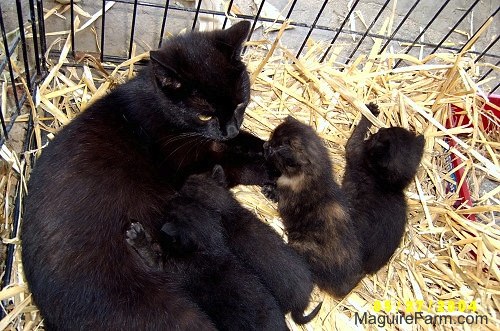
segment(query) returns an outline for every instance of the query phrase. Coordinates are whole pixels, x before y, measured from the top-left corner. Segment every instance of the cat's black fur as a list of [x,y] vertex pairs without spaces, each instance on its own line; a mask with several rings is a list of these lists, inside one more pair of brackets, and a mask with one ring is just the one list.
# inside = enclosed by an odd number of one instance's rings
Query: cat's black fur
[[[416,135],[401,127],[382,128],[365,141],[365,136],[372,124],[364,115],[346,144],[346,169],[343,180],[342,187],[350,202],[352,219],[356,222],[358,235],[361,241],[363,263],[365,272],[369,274],[374,273],[386,264],[400,243],[407,221],[407,205],[403,191],[410,183],[416,174],[423,153],[425,140],[422,135]],[[375,116],[379,114],[378,108],[374,103],[366,105]]]
[[227,234],[221,223],[221,216],[219,212],[203,208],[200,202],[183,194],[184,191],[193,191],[187,186],[192,185],[212,187],[211,180],[208,176],[195,183],[191,182],[182,188],[179,197],[174,198],[169,205],[165,218],[166,223],[162,226],[161,256],[148,235],[138,223],[133,223],[127,234],[127,241],[136,249],[147,264],[158,270],[177,270],[178,278],[183,280],[182,287],[209,316],[218,330],[252,330],[256,331],[265,330],[273,331],[287,330],[284,315],[272,294],[262,284],[257,276],[248,270],[230,250],[227,244]]
[[[152,52],[150,64],[132,80],[116,88],[92,105],[59,132],[54,139],[44,150],[31,175],[22,231],[24,271],[34,299],[44,318],[46,328],[53,330],[214,330],[213,324],[207,316],[186,294],[179,290],[180,284],[174,273],[149,270],[122,238],[131,221],[138,220],[156,240],[163,222],[164,206],[189,174],[209,171],[217,162],[227,169],[230,184],[259,184],[265,178],[261,140],[246,133],[237,134],[249,97],[249,77],[239,55],[242,42],[246,39],[250,24],[244,21],[224,31],[185,34],[169,40],[161,50]],[[259,256],[255,268],[269,268],[291,292],[302,285],[302,278],[295,276],[294,264],[282,265],[266,256],[280,257],[288,252],[275,237],[276,243],[278,252],[266,251]],[[254,244],[261,240],[258,233],[251,232],[252,228],[234,223],[239,232],[235,239],[235,249],[254,255]],[[272,278],[269,284],[281,291],[285,287]],[[269,238],[264,236],[263,245],[268,245]],[[234,220],[248,216],[235,214]]]
[[360,246],[356,234],[355,225],[348,212],[348,202],[332,173],[332,165],[326,148],[321,139],[312,128],[288,116],[272,133],[270,140],[264,145],[267,159],[281,174],[276,183],[276,189],[279,211],[286,229],[290,246],[306,258],[313,272],[315,281],[320,288],[338,297],[342,297],[349,293],[362,277]]
[[[182,191],[183,195],[197,201],[206,209],[216,211],[221,214],[221,222],[227,234],[227,243],[232,252],[242,261],[245,266],[257,274],[262,283],[271,291],[284,313],[291,312],[292,317],[296,323],[303,324],[307,323],[316,316],[320,309],[321,303],[307,316],[302,316],[308,305],[313,287],[312,277],[307,264],[294,250],[287,246],[275,231],[269,226],[261,221],[250,211],[240,205],[229,190],[220,184],[221,180],[217,182],[213,180],[207,181],[205,174],[191,175],[187,180]],[[223,178],[224,171],[220,166],[215,166],[213,172],[217,178]]]

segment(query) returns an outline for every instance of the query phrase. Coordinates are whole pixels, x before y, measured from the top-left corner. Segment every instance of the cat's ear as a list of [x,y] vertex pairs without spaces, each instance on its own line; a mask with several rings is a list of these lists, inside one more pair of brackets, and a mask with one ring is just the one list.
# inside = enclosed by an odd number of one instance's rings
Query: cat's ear
[[182,89],[182,83],[177,72],[173,67],[166,63],[163,59],[160,51],[150,51],[150,59],[153,73],[157,81],[161,88],[172,91],[176,91]]
[[251,25],[249,21],[242,21],[225,30],[219,31],[217,35],[217,39],[222,50],[227,53],[231,57],[238,56],[241,50],[242,44],[246,40],[250,30]]

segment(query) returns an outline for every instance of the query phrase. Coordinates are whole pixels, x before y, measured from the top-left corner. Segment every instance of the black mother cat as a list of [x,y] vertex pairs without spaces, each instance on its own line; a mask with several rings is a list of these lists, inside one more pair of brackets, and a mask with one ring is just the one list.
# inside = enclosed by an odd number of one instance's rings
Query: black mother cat
[[[151,63],[132,80],[118,87],[96,102],[58,133],[54,140],[44,150],[31,175],[22,232],[23,248],[22,255],[26,277],[34,299],[44,318],[46,328],[52,330],[171,330],[213,330],[214,326],[209,317],[179,289],[178,280],[168,272],[149,270],[122,238],[131,221],[138,220],[154,238],[163,224],[162,210],[187,175],[212,169],[215,163],[222,164],[231,184],[260,184],[264,176],[261,140],[246,133],[238,133],[249,98],[249,80],[246,69],[239,56],[241,45],[248,34],[250,23],[242,22],[227,30],[183,35],[170,39],[161,50],[151,52]],[[282,281],[295,289],[295,278],[284,274]],[[253,233],[246,233],[248,244],[259,240]]]

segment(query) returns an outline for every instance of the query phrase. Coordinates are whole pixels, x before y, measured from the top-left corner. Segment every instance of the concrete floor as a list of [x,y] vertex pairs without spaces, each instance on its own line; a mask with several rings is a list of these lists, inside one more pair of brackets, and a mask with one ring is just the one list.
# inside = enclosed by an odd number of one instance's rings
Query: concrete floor
[[[133,9],[133,4],[118,2],[106,13],[105,40],[105,55],[127,56],[131,32]],[[416,0],[361,0],[356,8],[353,19],[343,28],[364,32],[363,19],[369,26],[385,2],[389,3],[373,27],[371,32],[378,32],[386,18],[395,12],[393,28],[396,27]],[[157,47],[160,39],[160,33],[164,10],[150,6],[138,5],[136,27],[134,39],[140,52]],[[425,34],[423,40],[432,43],[438,43],[472,3],[472,0],[451,0]],[[420,31],[438,10],[444,1],[421,0],[396,37],[412,40],[416,38]],[[498,0],[482,0],[459,26],[458,30],[469,33],[476,30],[499,5]],[[346,15],[353,0],[329,0],[317,24],[322,26],[339,27]],[[298,0],[290,19],[297,22],[312,23],[325,0]],[[101,18],[94,23],[95,33],[88,29],[78,33],[75,39],[77,52],[97,52],[101,33]],[[184,29],[190,29],[194,14],[177,10],[169,10],[165,28],[165,36],[178,33]],[[275,18],[280,11],[284,17],[289,9],[291,0],[267,0],[262,16]],[[46,33],[56,33],[70,28],[69,10],[62,15],[65,19],[54,15],[46,21]],[[298,27],[287,32],[282,40],[285,45],[292,49],[298,49],[309,29]],[[18,26],[14,0],[0,0],[8,32]],[[475,49],[481,51],[500,33],[500,15],[497,16],[490,27],[477,42]],[[351,50],[358,42],[361,37],[341,34],[335,45],[345,45],[345,51],[340,54],[339,60],[346,60]],[[242,14],[252,15],[256,13],[260,0],[235,0],[234,4]],[[101,10],[102,1],[88,0],[81,0],[76,4],[91,15]],[[328,42],[333,36],[335,32],[316,30],[312,33],[311,38]],[[202,0],[202,7],[215,10],[223,10],[223,0]],[[447,40],[459,47],[467,40],[467,36],[454,32]],[[62,2],[70,0],[44,0],[43,5],[47,11]],[[169,3],[195,9],[195,1],[171,1]],[[373,42],[372,38],[366,38],[359,52],[369,50]],[[166,0],[144,0],[143,3],[165,5]],[[23,1],[24,20],[28,19],[28,1]],[[495,54],[500,54],[500,42],[488,51]],[[201,15],[200,20],[205,24],[214,20],[207,15]],[[258,28],[253,38],[258,40],[262,35],[262,29]],[[399,43],[393,41],[391,45],[396,50],[400,47]],[[485,58],[487,62],[496,63],[499,59]],[[216,26],[223,18],[219,17],[211,26]],[[57,37],[48,37],[48,44]],[[80,19],[83,23],[87,18],[80,15]],[[418,54],[419,49],[415,47],[414,54]]]

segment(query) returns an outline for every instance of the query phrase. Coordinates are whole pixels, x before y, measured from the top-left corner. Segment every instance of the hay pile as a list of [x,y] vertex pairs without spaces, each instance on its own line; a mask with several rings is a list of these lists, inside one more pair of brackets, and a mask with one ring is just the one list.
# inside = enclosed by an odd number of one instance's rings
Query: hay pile
[[[281,47],[279,42],[284,26],[273,43],[266,40],[251,42],[244,57],[252,76],[252,101],[246,113],[245,128],[264,138],[289,114],[315,127],[328,146],[338,178],[342,176],[344,165],[344,145],[362,113],[378,127],[401,126],[425,135],[426,147],[421,169],[407,193],[409,205],[409,224],[403,241],[388,265],[375,275],[367,277],[343,301],[337,301],[320,292],[315,292],[315,302],[324,301],[320,316],[308,325],[299,328],[290,321],[291,330],[347,330],[364,328],[355,325],[354,314],[366,312],[384,315],[384,310],[377,312],[377,300],[388,300],[392,305],[391,313],[404,312],[408,303],[423,304],[422,310],[432,315],[446,313],[448,302],[477,303],[477,314],[488,315],[489,325],[466,327],[492,329],[500,322],[499,308],[500,280],[498,253],[500,249],[500,229],[494,218],[499,216],[500,170],[498,159],[500,144],[498,119],[495,130],[488,133],[481,128],[480,114],[486,113],[483,108],[488,102],[480,87],[484,82],[474,83],[477,66],[467,54],[437,54],[425,59],[384,52],[377,56],[382,41],[376,40],[370,54],[360,56],[344,67],[334,61],[342,48],[334,48],[331,56],[323,63],[318,62],[327,45],[310,42],[307,52],[297,60],[291,52]],[[65,66],[70,43],[69,36],[65,41],[60,58],[51,61],[49,74],[41,85],[30,110],[34,117],[35,153],[42,148],[42,131],[49,133],[49,137],[112,87],[132,76],[139,60],[147,58],[147,54],[140,54],[118,66],[104,66],[90,56],[83,58],[80,67]],[[39,328],[42,323],[23,279],[19,245],[17,246],[12,285],[0,292],[0,299],[11,299],[13,303],[7,316],[0,323],[0,328],[31,330]],[[276,206],[267,200],[256,187],[241,187],[234,190],[238,199],[279,232],[283,233]],[[471,120],[471,125],[447,129],[445,123],[451,115],[451,104],[458,105]],[[474,202],[474,207],[463,204],[455,208],[458,194],[447,189],[450,185],[465,185],[469,186]],[[442,325],[430,326],[419,320],[418,327],[400,324],[397,329],[447,329]],[[381,115],[375,119],[365,106],[366,102],[376,102],[381,108]],[[453,173],[464,169],[466,179],[456,184]],[[409,65],[392,70],[395,61],[402,58]],[[450,161],[454,157],[463,161],[459,167],[452,168]],[[497,183],[492,188],[485,189],[487,180]],[[475,214],[475,223],[466,217]],[[444,301],[445,309],[441,312],[440,301]],[[454,141],[456,146],[450,148],[450,141]],[[19,121],[28,119],[26,114]]]

